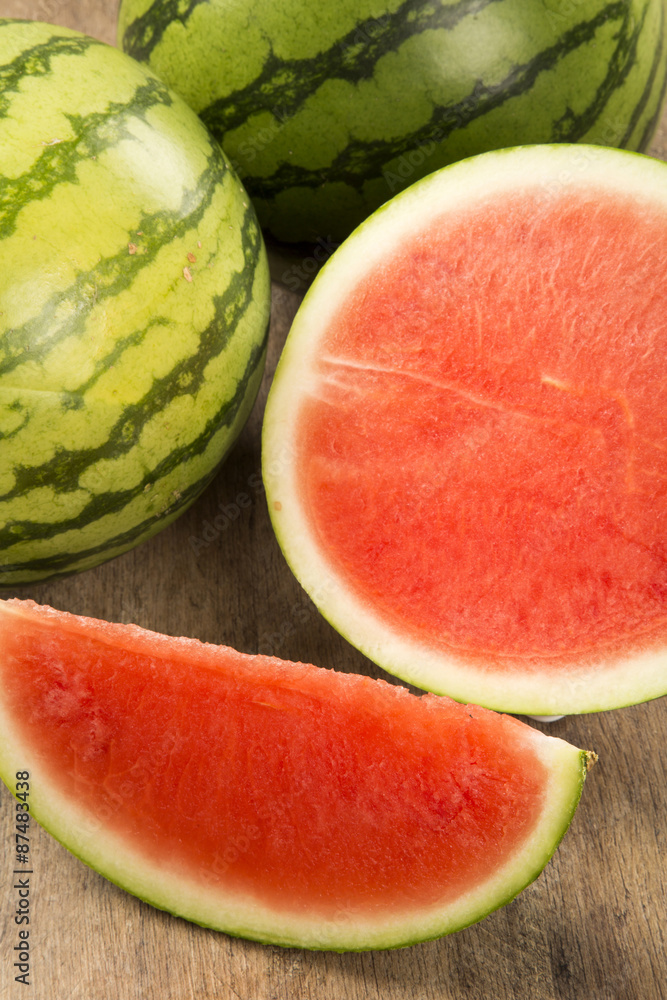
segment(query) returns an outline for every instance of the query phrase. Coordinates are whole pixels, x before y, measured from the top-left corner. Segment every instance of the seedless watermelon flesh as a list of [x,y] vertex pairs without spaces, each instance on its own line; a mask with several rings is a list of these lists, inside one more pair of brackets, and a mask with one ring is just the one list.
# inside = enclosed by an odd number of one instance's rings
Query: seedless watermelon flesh
[[553,715],[606,709],[663,695],[667,687],[667,166],[647,157],[591,147],[554,146],[517,149],[480,156],[441,171],[397,198],[356,231],[323,270],[295,319],[264,416],[264,469],[270,511],[279,541],[296,574],[334,626],[380,665],[424,688],[505,711]]
[[135,626],[113,625],[14,600],[0,603],[0,772],[12,790],[16,772],[29,772],[31,814],[84,861],[141,898],[194,921],[232,933],[285,945],[346,950],[405,945],[456,930],[505,903],[538,874],[555,849],[574,813],[591,755],[507,717],[431,695],[420,698],[385,682],[150,633]]

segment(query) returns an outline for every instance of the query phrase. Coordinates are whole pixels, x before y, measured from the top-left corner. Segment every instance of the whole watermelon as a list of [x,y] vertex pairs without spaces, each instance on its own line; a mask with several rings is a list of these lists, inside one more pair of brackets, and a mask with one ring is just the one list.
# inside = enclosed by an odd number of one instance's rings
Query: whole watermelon
[[582,142],[645,150],[659,118],[667,72],[664,0],[370,0],[339,0],[322,5],[302,0],[122,0],[118,40],[126,52],[147,63],[191,104],[223,143],[254,200],[262,224],[281,240],[340,239],[380,204],[422,176],[453,161],[488,150],[527,143]]
[[217,144],[189,107],[150,71],[110,46],[58,26],[0,19],[0,497],[0,585],[7,586],[83,570],[119,554],[154,534],[181,513],[210,481],[249,413],[262,375],[269,308],[269,278],[262,238],[250,200]]

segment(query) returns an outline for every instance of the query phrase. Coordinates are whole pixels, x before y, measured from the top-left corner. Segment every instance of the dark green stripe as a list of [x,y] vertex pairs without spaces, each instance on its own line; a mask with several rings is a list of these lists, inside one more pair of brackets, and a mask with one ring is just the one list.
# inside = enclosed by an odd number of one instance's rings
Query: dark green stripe
[[644,8],[642,18],[633,29],[634,18],[628,5],[619,33],[617,45],[609,61],[607,72],[592,101],[582,113],[576,114],[570,109],[553,125],[552,142],[577,142],[591,130],[599,120],[603,109],[613,94],[618,91],[636,65],[637,47],[644,27],[648,6]]
[[[202,119],[219,136],[240,126],[259,111],[267,110],[283,118],[291,116],[322,84],[331,79],[343,79],[354,83],[374,77],[378,60],[389,53],[398,51],[409,38],[429,30],[452,29],[467,16],[473,17],[492,4],[504,0],[463,0],[450,6],[416,0],[406,0],[394,13],[383,15],[375,22],[360,22],[326,51],[307,59],[284,60],[270,53],[259,76],[249,85],[214,102],[199,113]],[[372,35],[363,28],[373,24]]]
[[[168,510],[152,516],[139,524],[107,541],[91,547],[79,553],[65,553],[24,562],[0,565],[0,589],[29,582],[29,575],[33,573],[39,574],[39,584],[60,577],[71,575],[81,569],[81,563],[91,560],[96,564],[95,557],[107,555],[116,549],[125,550],[133,547],[145,536],[149,536],[152,528],[156,530],[168,516],[175,516],[185,510],[209,484],[219,469],[215,468],[182,492],[177,503]],[[13,575],[17,576],[19,581],[9,579]]]
[[[8,441],[19,433],[29,423],[30,417],[29,413],[24,413],[22,422],[15,428],[11,431],[7,432],[0,432],[0,441]],[[7,411],[21,412],[22,408],[20,401],[15,400],[8,404],[2,404],[4,409]]]
[[172,22],[178,20],[185,26],[191,14],[200,4],[209,2],[209,0],[155,0],[148,10],[129,25],[124,32],[121,42],[123,50],[140,62],[147,62],[156,46],[160,43],[165,31]]
[[16,585],[15,581],[3,582],[13,575],[19,576],[19,583],[27,581],[31,573],[39,573],[39,583],[62,576],[67,576],[78,571],[81,563],[112,552],[116,549],[129,549],[139,542],[144,535],[149,535],[152,529],[157,529],[168,516],[175,516],[185,510],[209,484],[217,472],[216,468],[182,492],[175,504],[166,511],[156,514],[109,540],[74,554],[69,552],[24,562],[0,565],[0,588]]
[[[174,212],[163,211],[141,217],[136,229],[143,232],[141,243],[142,252],[130,255],[126,244],[114,255],[103,259],[90,271],[80,273],[73,285],[55,294],[42,308],[40,314],[21,326],[4,332],[0,346],[4,357],[0,364],[0,376],[7,374],[29,359],[39,361],[67,337],[82,334],[89,312],[102,302],[129,288],[138,275],[153,263],[163,246],[196,228],[208,209],[216,191],[228,169],[222,155],[216,147],[204,172],[200,175],[198,189],[185,191],[180,208]],[[70,311],[62,308],[68,304],[74,314],[56,324],[56,314],[62,309],[65,315]],[[29,343],[31,353],[25,353]]]
[[[22,82],[26,77],[47,76],[51,71],[51,62],[53,58],[62,55],[82,55],[93,47],[104,46],[103,42],[84,36],[61,36],[54,34],[49,40],[24,50],[11,62],[0,65],[0,118],[5,117],[11,104],[11,94],[18,92]],[[0,21],[0,32],[5,26],[11,30],[18,23],[31,24],[29,21],[19,22],[5,19]]]
[[629,121],[626,129],[619,143],[622,148],[626,147],[653,93],[656,80],[664,52],[664,30],[665,8],[661,5],[661,12],[659,34],[659,43],[654,55],[653,62],[647,78],[646,85]]
[[[412,150],[436,141],[441,142],[456,130],[487,114],[513,98],[520,96],[532,88],[540,74],[552,70],[560,60],[594,39],[598,30],[617,18],[623,26],[629,21],[627,2],[617,0],[604,8],[590,21],[581,23],[566,32],[555,45],[539,53],[528,63],[514,68],[501,83],[490,86],[478,82],[467,97],[455,105],[435,108],[429,121],[409,135],[398,137],[393,141],[351,142],[325,171],[328,183],[340,181],[360,190],[369,177],[380,176],[387,163]],[[321,173],[289,164],[283,164],[270,178],[243,175],[243,183],[253,194],[267,199],[290,187],[319,187],[322,183]],[[569,128],[558,141],[573,141],[588,129],[587,110],[584,114],[585,122],[579,117],[569,120]],[[622,80],[631,67],[625,66]]]
[[[40,466],[31,465],[14,467],[15,484],[12,490],[0,498],[4,502],[24,496],[28,507],[30,490],[48,487],[62,493],[78,490],[78,478],[100,460],[120,456],[135,447],[145,424],[165,408],[167,404],[179,395],[195,395],[205,380],[205,369],[212,360],[224,351],[253,298],[254,275],[261,257],[261,235],[254,221],[254,213],[248,208],[248,220],[243,231],[243,247],[245,267],[234,275],[225,291],[214,299],[216,309],[214,319],[200,337],[198,350],[176,364],[167,375],[155,380],[142,399],[124,409],[104,443],[95,447],[71,451],[64,448]],[[174,450],[131,489],[95,495],[76,517],[50,524],[26,520],[8,522],[0,532],[0,550],[21,541],[48,539],[72,528],[83,528],[111,510],[120,510],[147,487],[185,461],[203,451],[214,432],[231,422],[243,398],[243,391],[249,374],[240,382],[233,397],[225,403],[193,441]]]
[[0,239],[7,239],[16,229],[18,216],[26,204],[50,197],[59,185],[65,183],[77,183],[77,168],[80,163],[99,156],[106,150],[124,139],[136,141],[136,137],[126,126],[129,121],[142,120],[148,124],[146,116],[148,111],[157,106],[172,106],[173,98],[166,86],[154,77],[139,86],[130,101],[122,103],[112,103],[102,112],[96,112],[86,116],[65,114],[75,134],[73,138],[51,145],[47,145],[30,171],[14,179],[0,177]]
[[148,332],[157,326],[168,327],[172,321],[167,317],[157,315],[152,317],[148,327],[134,331],[126,336],[115,341],[113,348],[108,354],[96,360],[93,371],[88,380],[78,386],[77,391],[63,391],[61,395],[63,408],[68,409],[80,409],[84,407],[84,396],[110,368],[114,366],[128,348],[139,346],[143,341]]
[[646,124],[640,141],[636,148],[641,152],[646,151],[650,144],[659,120],[662,114],[664,101],[667,90],[667,64],[665,70],[665,75],[660,90],[656,107],[654,112]]
[[[95,514],[83,523],[88,523],[111,512],[118,512],[149,484],[167,475],[181,463],[204,451],[213,435],[222,427],[231,425],[245,398],[248,385],[263,359],[266,341],[266,336],[263,343],[254,348],[234,394],[207,423],[205,428],[195,440],[171,453],[135,489],[102,494],[94,498]],[[68,575],[73,572],[73,565],[123,546],[130,547],[165,518],[183,510],[194,501],[217,473],[216,467],[182,491],[171,507],[148,518],[129,529],[97,545],[75,553],[68,552],[60,555],[11,564],[0,565],[0,586],[4,575],[38,572],[44,576]],[[14,523],[29,530],[23,537],[38,539],[52,537],[71,528],[81,527],[83,514],[79,518],[57,523],[55,531],[45,532],[45,526],[28,522]],[[0,548],[16,543],[17,536],[6,529],[0,532]]]

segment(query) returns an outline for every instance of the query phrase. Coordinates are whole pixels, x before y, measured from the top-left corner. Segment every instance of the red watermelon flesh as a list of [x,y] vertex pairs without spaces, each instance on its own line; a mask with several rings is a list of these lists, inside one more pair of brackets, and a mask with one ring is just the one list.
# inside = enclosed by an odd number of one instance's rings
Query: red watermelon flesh
[[480,205],[445,224],[439,218],[399,251],[346,301],[322,341],[318,372],[323,395],[305,402],[300,415],[300,483],[313,524],[361,600],[371,599],[408,632],[473,656],[495,654],[558,658],[565,667],[585,652],[630,645],[643,635],[665,641],[667,630],[667,215],[638,220],[636,210],[616,198],[580,195],[558,201],[545,212],[531,195]]
[[[412,189],[359,229],[317,281],[297,318],[272,390],[265,421],[267,487],[274,526],[291,566],[310,591],[312,557],[346,595],[344,611],[318,601],[327,618],[378,663],[421,686],[505,710],[543,714],[594,710],[664,693],[667,669],[651,661],[644,690],[638,658],[664,654],[667,635],[667,168],[643,158],[601,149],[573,166],[575,153],[545,149],[490,153],[457,168],[457,196],[446,193],[452,167]],[[291,456],[276,475],[271,470],[280,432],[288,441]],[[636,678],[636,698],[627,676],[604,680],[604,672],[625,662]],[[616,156],[634,177],[626,187]],[[521,692],[521,676],[530,680],[530,694]],[[412,652],[427,651],[424,669]],[[448,677],[449,663],[456,663],[457,677]]]
[[[15,767],[31,771],[33,814],[66,845],[101,872],[149,901],[195,920],[261,939],[312,946],[363,947],[407,942],[426,923],[428,936],[444,932],[463,902],[465,924],[510,898],[543,867],[569,822],[581,788],[587,755],[510,718],[431,695],[420,698],[385,682],[160,635],[137,628],[76,617],[18,600],[0,603],[0,636],[2,683],[0,765],[8,785]],[[484,902],[472,915],[465,907],[478,894]]]

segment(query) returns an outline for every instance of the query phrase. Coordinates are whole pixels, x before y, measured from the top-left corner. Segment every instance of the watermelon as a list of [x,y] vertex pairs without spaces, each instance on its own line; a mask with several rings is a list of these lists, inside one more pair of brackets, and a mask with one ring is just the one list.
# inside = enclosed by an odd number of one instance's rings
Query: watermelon
[[251,202],[218,145],[189,107],[151,72],[112,47],[69,30],[35,22],[0,20],[0,423],[0,585],[9,586],[85,569],[127,550],[171,522],[207,485],[243,425],[257,392],[264,364],[270,293],[265,247]]
[[325,617],[350,641],[380,666],[422,688],[503,711],[541,716],[600,711],[657,697],[667,692],[667,208],[667,165],[643,155],[590,146],[548,145],[487,153],[443,169],[399,195],[359,228],[327,262],[299,309],[279,363],[264,415],[263,466],[269,511],[286,559]]
[[0,603],[0,774],[13,792],[18,778],[28,784],[30,814],[86,863],[144,900],[206,926],[280,945],[346,950],[401,946],[456,930],[506,902],[537,875],[556,848],[576,808],[587,768],[596,757],[511,718],[428,694],[420,698],[386,682],[155,634],[131,625],[115,625],[15,600]]
[[255,202],[262,224],[280,240],[339,240],[388,198],[428,173],[457,160],[492,149],[530,143],[583,142],[646,150],[660,114],[667,78],[665,7],[663,0],[391,0],[338,0],[323,7],[306,0],[185,0],[121,0],[118,40],[126,52],[147,63],[185,98],[221,140]]

